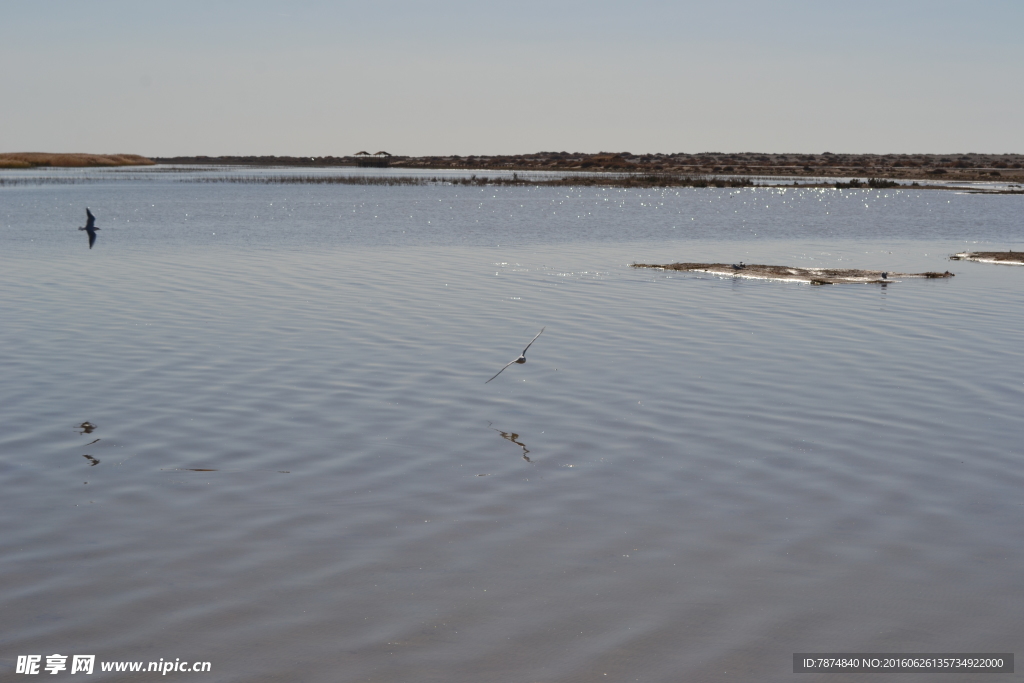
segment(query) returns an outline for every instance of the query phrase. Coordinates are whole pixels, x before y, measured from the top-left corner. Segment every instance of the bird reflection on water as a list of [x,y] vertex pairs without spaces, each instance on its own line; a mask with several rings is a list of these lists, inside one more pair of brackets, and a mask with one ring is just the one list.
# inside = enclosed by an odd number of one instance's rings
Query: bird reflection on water
[[160,471],[180,471],[203,472],[261,472],[284,473],[292,473],[289,471],[275,471],[264,469],[228,469],[206,468],[160,468]]
[[[91,434],[96,428],[97,426],[88,421],[86,421],[76,426],[79,434]],[[94,466],[100,463],[101,461],[91,455],[83,454],[83,457],[90,461],[90,466]],[[86,447],[98,443],[101,439],[97,438],[83,446]]]
[[523,443],[519,441],[519,434],[515,433],[506,432],[490,426],[492,423],[489,422],[489,428],[497,432],[505,439],[521,447],[523,451],[522,456],[525,461],[532,462],[532,461],[527,454],[531,451]]

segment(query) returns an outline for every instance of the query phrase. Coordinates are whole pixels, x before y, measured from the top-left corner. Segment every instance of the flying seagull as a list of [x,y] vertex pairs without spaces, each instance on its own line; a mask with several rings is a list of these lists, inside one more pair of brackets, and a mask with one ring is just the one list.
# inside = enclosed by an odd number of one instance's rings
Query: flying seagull
[[520,356],[507,364],[493,376],[484,383],[488,383],[502,373],[504,369],[515,363],[522,364],[526,362],[525,354],[528,349],[537,338],[541,335],[545,328],[542,327],[542,329],[524,349]]
[[95,232],[100,229],[95,227],[95,218],[89,209],[87,207],[87,223],[85,227],[80,227],[79,230],[83,230],[88,233],[89,247],[91,249],[95,243],[96,237]]

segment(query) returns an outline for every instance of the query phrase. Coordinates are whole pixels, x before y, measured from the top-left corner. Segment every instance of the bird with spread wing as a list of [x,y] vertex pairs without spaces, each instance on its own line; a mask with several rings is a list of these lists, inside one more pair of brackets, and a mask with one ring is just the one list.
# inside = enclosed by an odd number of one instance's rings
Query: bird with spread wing
[[494,379],[504,371],[508,367],[513,364],[523,364],[526,362],[525,353],[536,340],[543,332],[545,328],[542,327],[541,331],[535,336],[522,352],[519,357],[509,362],[493,376],[484,383],[488,383]]
[[79,230],[85,230],[88,234],[89,248],[91,249],[95,243],[96,237],[95,232],[101,228],[95,227],[95,217],[88,208],[86,209],[87,215],[87,224],[83,227],[79,227]]

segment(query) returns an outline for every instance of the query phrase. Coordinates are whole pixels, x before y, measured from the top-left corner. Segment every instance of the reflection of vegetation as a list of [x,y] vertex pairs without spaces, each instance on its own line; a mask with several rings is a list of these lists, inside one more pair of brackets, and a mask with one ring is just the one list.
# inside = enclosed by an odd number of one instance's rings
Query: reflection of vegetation
[[754,185],[748,177],[718,177],[697,175],[595,173],[550,177],[519,177],[517,173],[510,176],[429,177],[421,176],[324,175],[216,176],[185,180],[181,182],[260,184],[384,185],[388,186],[409,185],[415,186],[432,185],[476,186],[578,186],[641,187],[746,187]]
[[0,186],[62,185],[87,184],[145,180],[149,181],[154,179],[137,173],[131,176],[116,176],[107,174],[103,175],[66,176],[20,177],[0,177]]
[[835,189],[850,188],[882,188],[897,187],[901,185],[895,181],[879,178],[870,178],[865,182],[855,179],[851,179],[848,183],[835,182]]

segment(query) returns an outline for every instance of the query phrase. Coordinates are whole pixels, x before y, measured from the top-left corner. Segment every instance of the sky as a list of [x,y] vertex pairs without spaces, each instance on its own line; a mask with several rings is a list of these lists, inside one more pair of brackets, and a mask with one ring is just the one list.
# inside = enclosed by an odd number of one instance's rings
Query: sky
[[858,2],[729,0],[715,2],[485,1],[238,2],[59,0],[31,3],[0,0],[0,152],[38,151],[180,155],[349,155],[361,150],[406,155],[516,154],[544,151],[662,153],[736,152],[859,153],[1023,153],[1024,145],[1024,2],[995,0],[974,2],[863,0]]

